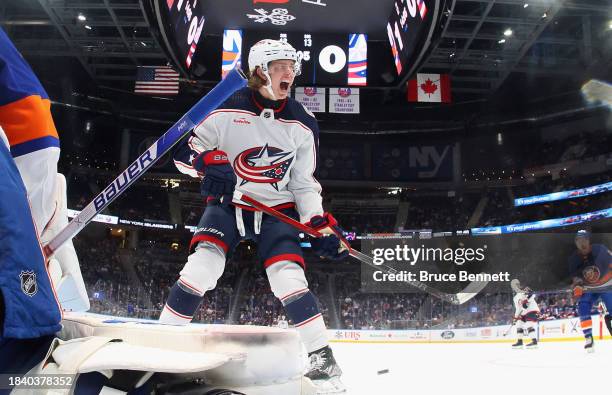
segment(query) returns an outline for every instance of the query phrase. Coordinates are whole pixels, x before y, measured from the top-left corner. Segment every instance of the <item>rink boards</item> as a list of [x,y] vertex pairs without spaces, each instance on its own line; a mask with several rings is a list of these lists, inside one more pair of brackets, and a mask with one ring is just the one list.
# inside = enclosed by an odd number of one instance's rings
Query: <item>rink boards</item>
[[[516,338],[516,326],[504,337],[509,327],[509,325],[455,329],[431,330],[327,330],[331,342],[342,343],[493,343],[514,342]],[[574,318],[544,321],[538,322],[538,338],[540,342],[583,341],[579,318]],[[602,315],[592,315],[593,334],[596,339],[612,339],[608,333]]]

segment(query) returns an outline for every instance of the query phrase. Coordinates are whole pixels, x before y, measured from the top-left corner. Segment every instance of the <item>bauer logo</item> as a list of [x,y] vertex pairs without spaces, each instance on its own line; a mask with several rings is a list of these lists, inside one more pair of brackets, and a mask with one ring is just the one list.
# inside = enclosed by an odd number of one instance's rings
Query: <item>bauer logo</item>
[[108,186],[94,199],[94,204],[96,211],[98,211],[112,201],[144,171],[150,166],[156,158],[157,145],[154,144],[126,169]]
[[449,330],[447,331],[442,332],[440,336],[444,339],[449,340],[449,339],[453,339],[455,336],[454,332]]
[[223,232],[211,227],[205,227],[203,228],[197,228],[195,232],[196,234],[205,233],[211,233],[216,235],[222,238],[223,236],[224,238],[224,234]]
[[178,131],[180,132],[184,130],[186,127],[187,129],[188,124],[184,119],[178,126]]

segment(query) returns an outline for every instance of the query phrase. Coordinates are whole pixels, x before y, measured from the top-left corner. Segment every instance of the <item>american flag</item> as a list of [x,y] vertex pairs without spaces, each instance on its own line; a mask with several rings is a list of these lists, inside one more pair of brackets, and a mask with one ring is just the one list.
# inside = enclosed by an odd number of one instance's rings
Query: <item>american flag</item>
[[151,95],[174,95],[178,94],[179,88],[179,74],[171,68],[167,66],[138,66],[134,92],[137,93]]

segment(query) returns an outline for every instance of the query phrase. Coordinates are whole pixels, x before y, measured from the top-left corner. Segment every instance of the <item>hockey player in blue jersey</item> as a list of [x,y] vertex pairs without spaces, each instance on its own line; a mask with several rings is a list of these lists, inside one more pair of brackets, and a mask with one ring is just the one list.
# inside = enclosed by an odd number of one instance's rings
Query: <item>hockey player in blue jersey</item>
[[576,235],[575,239],[575,243],[577,250],[569,259],[569,271],[572,278],[572,284],[574,297],[577,298],[578,308],[582,330],[585,337],[585,349],[589,352],[593,352],[593,343],[591,312],[594,305],[600,298],[605,305],[608,312],[604,318],[608,329],[612,335],[611,315],[612,307],[612,292],[591,292],[585,291],[584,286],[595,286],[604,284],[612,279],[612,254],[608,248],[601,244],[591,244],[591,235],[589,231],[585,230],[579,230]]
[[3,175],[0,189],[0,372],[25,373],[40,361],[46,354],[56,332],[60,329],[61,311],[55,286],[68,274],[74,279],[83,311],[88,308],[88,301],[81,275],[78,260],[71,242],[59,249],[53,258],[45,257],[41,247],[41,241],[51,239],[67,222],[65,207],[65,180],[62,175],[57,173],[57,161],[59,157],[59,140],[51,114],[49,97],[29,66],[14,46],[4,31],[0,27],[0,166]]
[[[49,110],[50,103],[41,85],[2,29],[0,28],[0,164],[3,176],[0,185],[0,288],[0,372],[24,373],[44,357],[56,331],[60,330],[61,311],[47,269],[46,260],[39,242],[37,228],[49,221],[54,206],[53,189],[44,187],[55,183],[55,175],[52,170],[56,165],[59,149],[59,142]],[[22,179],[28,179],[29,189]]]
[[300,74],[300,60],[294,48],[286,42],[263,39],[251,48],[248,59],[250,76],[249,87],[239,91],[194,129],[188,141],[175,155],[175,162],[179,170],[194,177],[202,177],[201,192],[208,203],[191,243],[188,260],[172,289],[160,317],[161,322],[185,324],[191,321],[206,291],[213,289],[223,272],[226,260],[240,240],[247,238],[257,241],[259,258],[263,264],[273,293],[282,303],[300,335],[310,357],[310,368],[306,375],[329,394],[346,391],[339,379],[341,372],[334,358],[326,336],[326,328],[315,297],[308,287],[298,230],[237,200],[232,201],[235,189],[310,225],[329,236],[312,240],[313,250],[317,255],[332,259],[341,259],[347,256],[349,247],[336,220],[322,209],[321,187],[314,176],[318,159],[318,128],[316,118],[299,103],[288,96],[295,77]]

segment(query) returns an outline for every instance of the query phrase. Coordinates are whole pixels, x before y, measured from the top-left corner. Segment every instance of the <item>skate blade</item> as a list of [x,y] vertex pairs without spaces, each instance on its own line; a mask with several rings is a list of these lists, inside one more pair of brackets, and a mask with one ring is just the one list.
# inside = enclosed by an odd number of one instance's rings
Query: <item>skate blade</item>
[[519,346],[515,347],[512,347],[513,350],[522,350],[523,348],[523,346]]
[[594,351],[594,348],[590,348],[586,350],[588,354],[589,353],[594,353],[595,349]]
[[338,394],[347,393],[347,388],[341,381],[338,377],[333,377],[327,380],[311,380],[316,389],[316,394],[319,395]]

